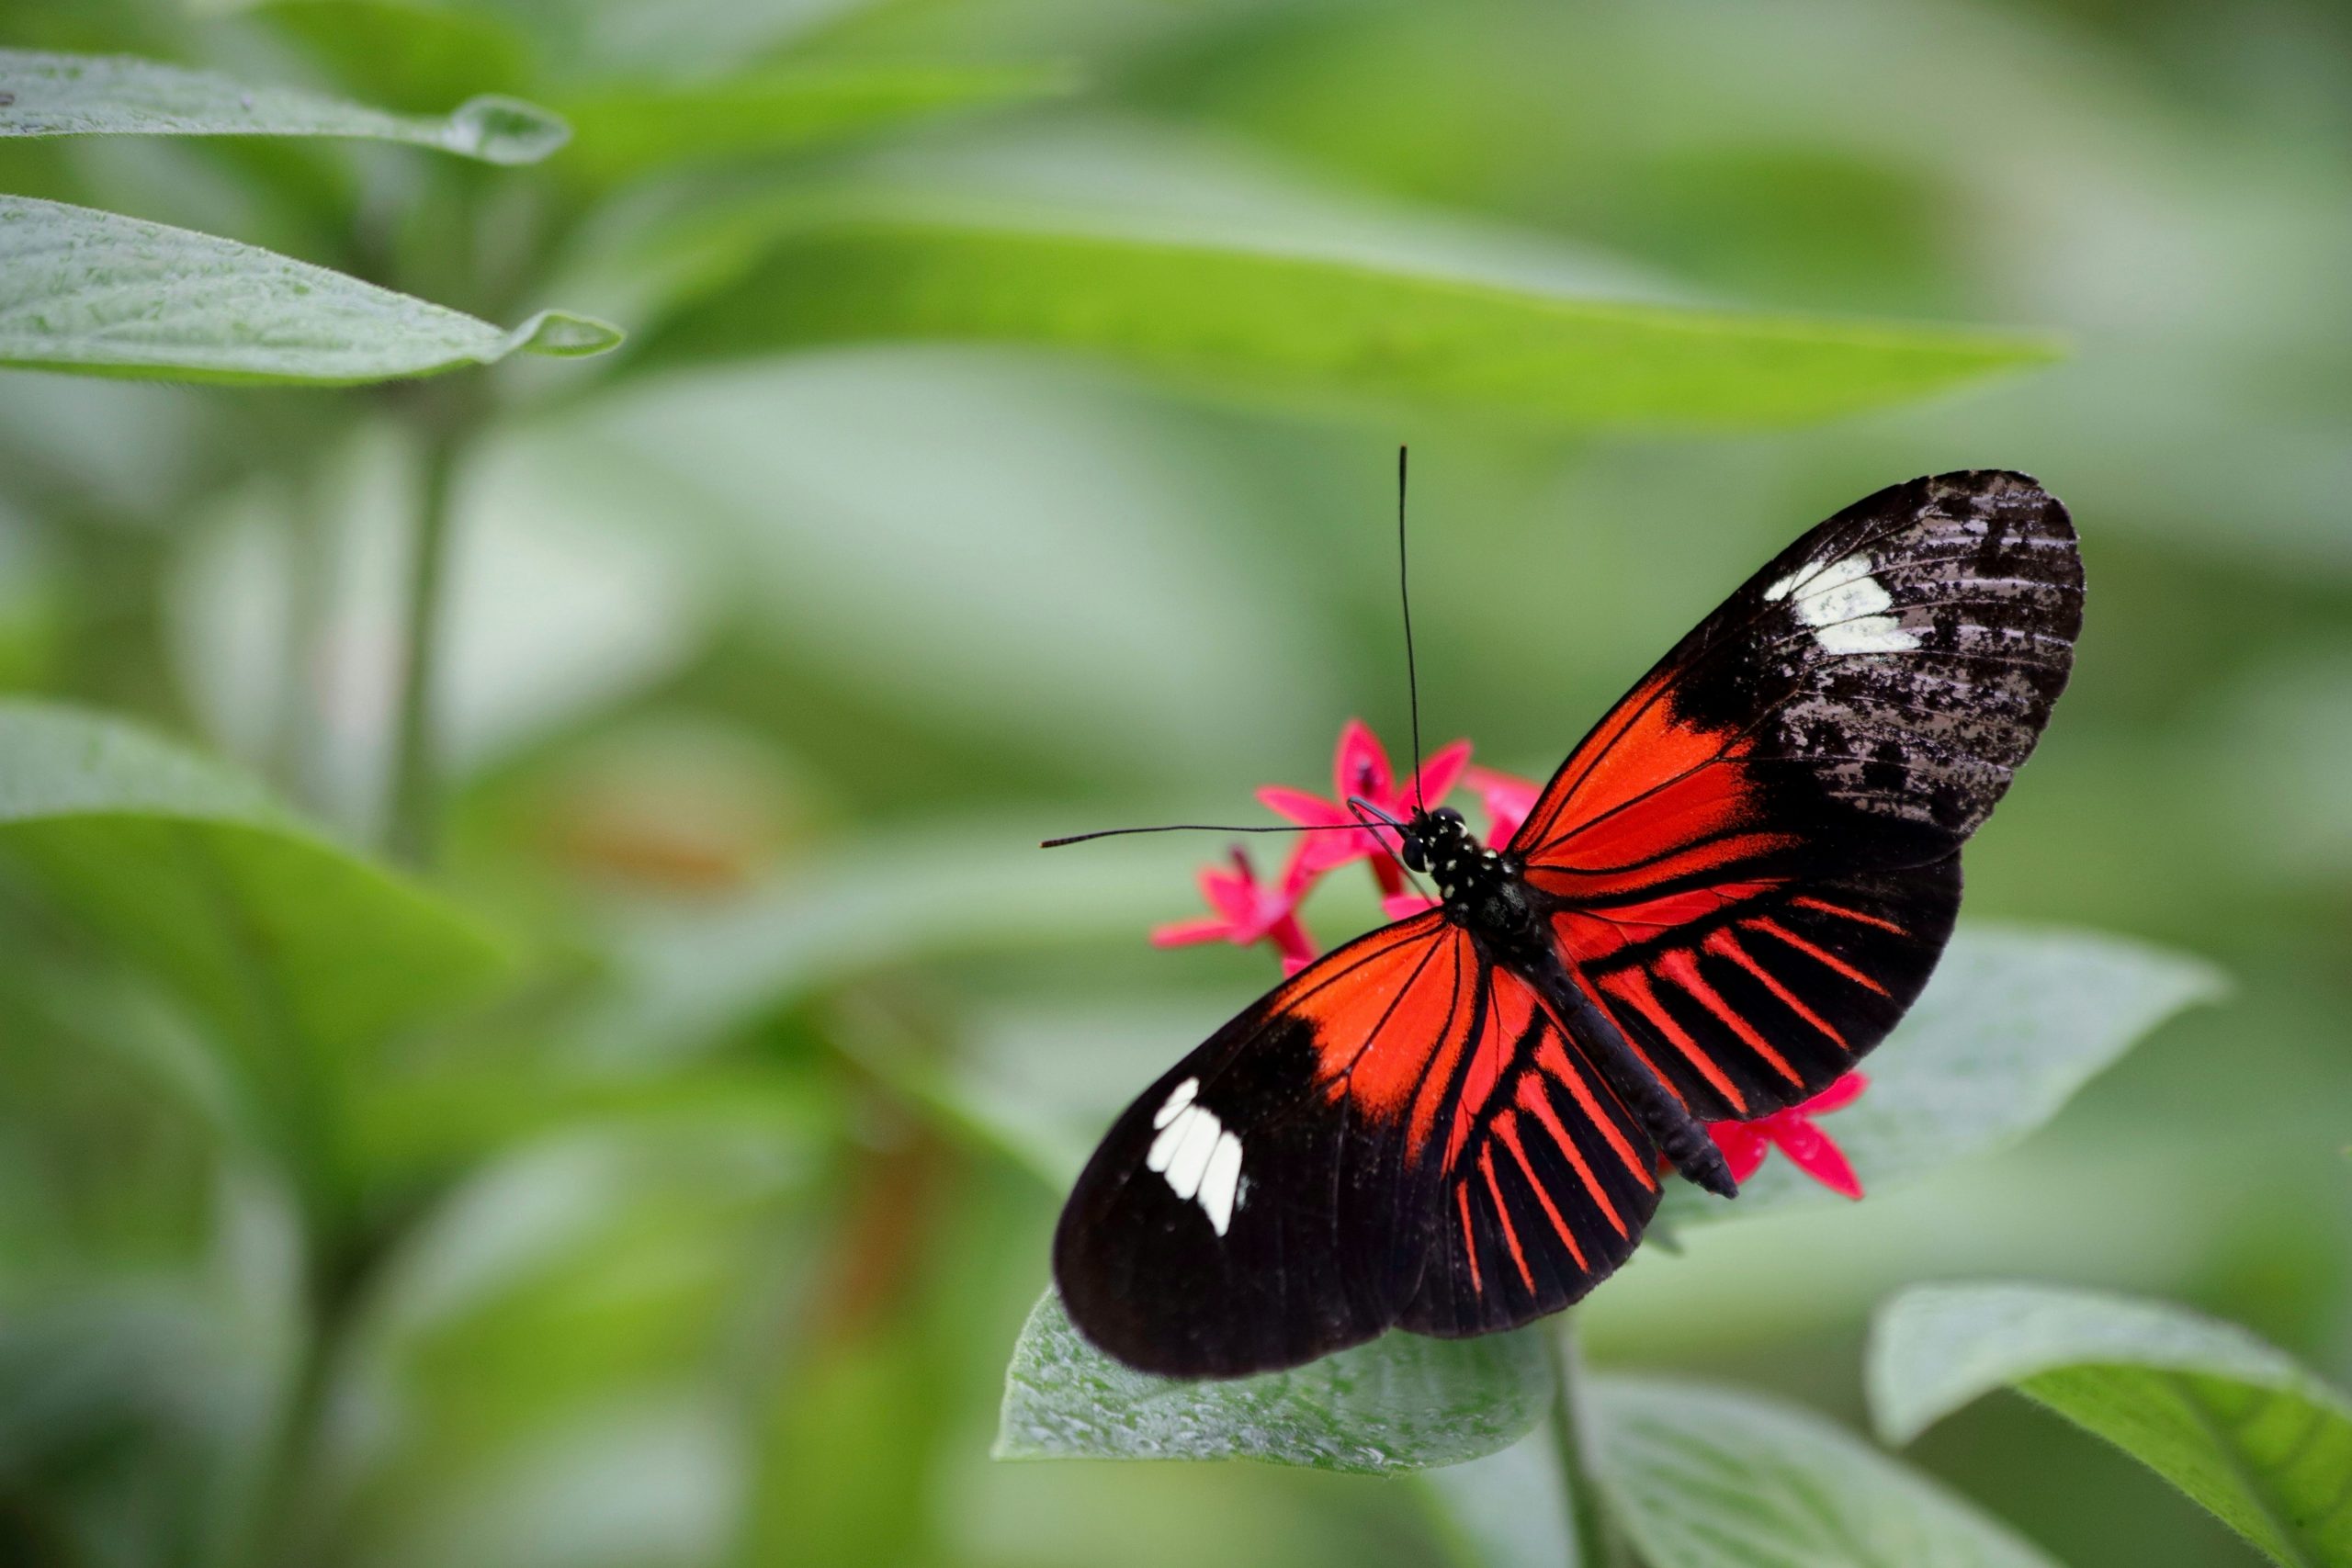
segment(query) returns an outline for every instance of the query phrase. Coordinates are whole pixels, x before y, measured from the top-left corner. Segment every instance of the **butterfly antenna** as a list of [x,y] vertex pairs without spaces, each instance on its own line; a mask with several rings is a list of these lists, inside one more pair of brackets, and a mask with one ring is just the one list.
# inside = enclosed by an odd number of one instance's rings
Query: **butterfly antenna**
[[1263,833],[1305,832],[1329,830],[1359,831],[1357,823],[1337,824],[1216,825],[1213,824],[1176,824],[1123,828],[1092,831],[1041,840],[1040,848],[1050,849],[1111,837],[1173,831],[1204,831],[1225,833]]
[[1408,707],[1412,749],[1410,761],[1417,809],[1426,813],[1420,773],[1422,753],[1419,726],[1417,673],[1410,612],[1406,526],[1408,447],[1400,444],[1398,454],[1397,546],[1398,549],[1400,602],[1402,608],[1408,682]]

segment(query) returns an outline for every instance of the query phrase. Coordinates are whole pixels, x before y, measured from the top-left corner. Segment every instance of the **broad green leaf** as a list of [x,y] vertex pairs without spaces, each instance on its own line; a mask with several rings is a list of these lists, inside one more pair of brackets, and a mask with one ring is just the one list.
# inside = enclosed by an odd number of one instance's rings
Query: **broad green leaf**
[[1811,1413],[1755,1396],[1689,1384],[1607,1377],[1592,1382],[1590,1410],[1602,1483],[1619,1519],[1651,1568],[2052,1568],[2047,1556],[1948,1491]]
[[70,205],[0,196],[0,366],[227,383],[350,384],[432,374],[467,365],[492,363],[516,352],[574,356],[603,352],[620,341],[619,330],[589,318],[545,310],[510,330],[321,267],[228,240]]
[[1436,1528],[1453,1546],[1462,1562],[1476,1568],[1601,1568],[1583,1562],[1564,1506],[1563,1478],[1553,1428],[1559,1416],[1555,1409],[1544,1416],[1532,1433],[1507,1449],[1467,1462],[1431,1469],[1417,1479],[1427,1495]]
[[2244,1329],[2160,1303],[2062,1288],[1998,1283],[1918,1287],[1894,1297],[1877,1314],[1869,1356],[1869,1389],[1875,1422],[1889,1441],[1905,1442],[1947,1414],[1994,1390],[2007,1385],[2066,1416],[2150,1466],[2287,1568],[2331,1568],[2352,1563],[2352,1401]]
[[1503,413],[1532,423],[1736,427],[1815,420],[1917,398],[1987,374],[2053,358],[2052,344],[2031,337],[1966,329],[1758,314],[1588,296],[1343,254],[1321,254],[1239,241],[1166,237],[1105,223],[1099,231],[945,207],[817,219],[780,234],[756,263],[650,332],[640,363],[652,367],[878,338],[1025,344],[1111,357],[1223,392],[1313,401],[1415,403]]
[[508,963],[503,948],[482,928],[405,880],[317,836],[247,780],[120,722],[69,709],[14,701],[0,705],[0,857],[102,937],[159,975],[243,1051],[280,1115],[293,1115],[336,1074],[339,1061],[393,1030],[478,994]]
[[653,170],[703,160],[788,152],[842,141],[960,108],[1022,101],[1068,90],[1068,73],[1042,67],[838,62],[779,66],[709,81],[610,85],[562,100],[576,140],[564,170],[583,181],[608,185]]
[[[1957,933],[1926,991],[1894,1034],[1863,1062],[1871,1085],[1859,1100],[1819,1122],[1851,1161],[1867,1191],[2003,1147],[2052,1119],[2083,1085],[2173,1014],[2222,994],[2225,983],[2201,962],[2124,939],[2082,931],[1969,927]],[[1668,1224],[1681,1227],[1801,1202],[1843,1201],[1775,1156],[1727,1202],[1675,1181],[1661,1212]]]
[[1082,1340],[1049,1290],[1024,1325],[1010,1364],[994,1456],[1001,1459],[1244,1459],[1350,1472],[1380,1473],[1455,1463],[1495,1452],[1525,1435],[1542,1418],[1553,1394],[1538,1330],[1447,1342],[1398,1332],[1286,1372],[1224,1382],[1181,1382],[1136,1371],[1110,1359]]
[[398,114],[288,88],[244,85],[221,74],[134,58],[0,51],[0,137],[107,134],[198,136],[313,136],[402,141],[500,164],[535,164],[562,146],[569,133],[561,119],[531,104],[503,97],[478,96],[441,118]]

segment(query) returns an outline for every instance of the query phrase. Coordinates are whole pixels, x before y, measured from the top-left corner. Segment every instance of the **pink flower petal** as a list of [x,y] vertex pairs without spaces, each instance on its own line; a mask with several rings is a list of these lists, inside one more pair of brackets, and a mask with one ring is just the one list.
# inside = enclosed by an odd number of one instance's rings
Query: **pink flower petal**
[[1393,789],[1393,774],[1386,752],[1372,730],[1359,719],[1351,718],[1342,730],[1335,756],[1334,774],[1335,795],[1343,808],[1348,796],[1357,794],[1376,801],[1385,801]]
[[1305,826],[1346,826],[1356,820],[1344,806],[1305,792],[1279,785],[1267,785],[1257,791],[1258,801],[1290,821]]
[[1231,929],[1227,922],[1218,919],[1195,919],[1155,926],[1149,936],[1150,944],[1160,948],[1224,940],[1229,936]]
[[1795,1109],[1808,1116],[1826,1114],[1844,1109],[1853,1103],[1869,1085],[1870,1079],[1859,1071],[1847,1073],[1829,1087]]
[[1303,837],[1283,881],[1285,886],[1295,885],[1300,888],[1333,869],[1381,852],[1376,840],[1367,834],[1327,832]]
[[1773,1140],[1794,1165],[1822,1185],[1851,1200],[1861,1200],[1864,1191],[1856,1174],[1841,1150],[1822,1131],[1798,1117],[1788,1116],[1785,1124],[1773,1129]]
[[1257,890],[1252,880],[1209,867],[1199,874],[1198,881],[1204,902],[1230,926],[1243,926],[1253,921],[1257,908]]
[[1490,818],[1487,842],[1497,849],[1507,843],[1540,799],[1541,786],[1532,782],[1488,769],[1474,766],[1464,769],[1464,783],[1480,795],[1481,803]]
[[1294,975],[1312,963],[1317,955],[1314,942],[1295,913],[1285,912],[1270,929],[1269,933],[1281,957],[1285,976]]
[[1383,898],[1382,908],[1385,915],[1391,920],[1399,920],[1438,907],[1438,900],[1416,892],[1404,892]]
[[1761,1165],[1767,1151],[1767,1142],[1764,1136],[1748,1125],[1737,1122],[1707,1123],[1705,1130],[1723,1154],[1735,1181],[1743,1182]]

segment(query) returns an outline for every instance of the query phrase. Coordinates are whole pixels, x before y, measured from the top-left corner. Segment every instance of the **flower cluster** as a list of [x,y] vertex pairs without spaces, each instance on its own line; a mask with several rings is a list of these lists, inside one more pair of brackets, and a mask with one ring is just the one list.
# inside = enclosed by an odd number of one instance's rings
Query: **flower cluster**
[[[1322,830],[1300,834],[1285,866],[1272,883],[1261,882],[1247,852],[1235,848],[1227,863],[1204,867],[1198,879],[1210,915],[1162,925],[1150,933],[1154,945],[1171,946],[1221,941],[1246,946],[1264,941],[1275,950],[1286,976],[1313,962],[1319,950],[1303,923],[1299,907],[1322,878],[1351,863],[1367,862],[1389,919],[1401,919],[1431,907],[1435,901],[1411,886],[1386,839],[1362,825],[1347,803],[1358,798],[1401,820],[1423,804],[1434,808],[1459,787],[1475,794],[1487,820],[1483,841],[1498,849],[1507,843],[1536,802],[1542,786],[1531,781],[1470,764],[1471,744],[1458,740],[1437,750],[1400,780],[1378,738],[1361,720],[1348,722],[1336,750],[1331,797],[1274,784],[1258,791],[1259,801],[1294,824]],[[1808,1176],[1844,1196],[1859,1199],[1863,1191],[1849,1161],[1812,1118],[1848,1107],[1868,1084],[1863,1075],[1850,1072],[1822,1093],[1797,1106],[1749,1122],[1708,1125],[1736,1179],[1746,1181],[1775,1147]]]

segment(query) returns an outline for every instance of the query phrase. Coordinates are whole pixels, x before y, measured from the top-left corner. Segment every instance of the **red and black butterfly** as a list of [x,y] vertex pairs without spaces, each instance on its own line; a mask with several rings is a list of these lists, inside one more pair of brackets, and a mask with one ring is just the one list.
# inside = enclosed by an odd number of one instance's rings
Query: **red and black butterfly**
[[1503,851],[1481,849],[1454,811],[1419,809],[1397,828],[1399,859],[1436,880],[1443,904],[1340,946],[1261,998],[1161,1077],[1119,1117],[1077,1182],[1054,1239],[1054,1275],[1069,1317],[1089,1340],[1136,1368],[1177,1376],[1231,1376],[1293,1366],[1398,1327],[1445,1337],[1507,1329],[1576,1302],[1630,1256],[1658,1202],[1661,1160],[1726,1197],[1736,1187],[1701,1122],[1758,1118],[1821,1092],[1884,1037],[1923,987],[1951,932],[1961,895],[1960,852],[2033,748],[2070,671],[2084,588],[2075,535],[2063,505],[2023,474],[1975,470],[1920,479],[1871,495],[1812,530],[1769,563],[1674,648],[1570,753]]

